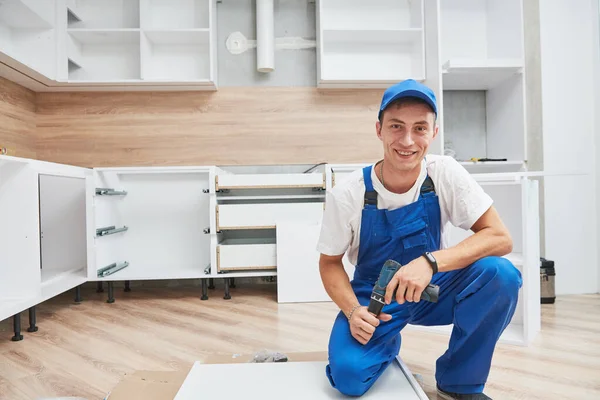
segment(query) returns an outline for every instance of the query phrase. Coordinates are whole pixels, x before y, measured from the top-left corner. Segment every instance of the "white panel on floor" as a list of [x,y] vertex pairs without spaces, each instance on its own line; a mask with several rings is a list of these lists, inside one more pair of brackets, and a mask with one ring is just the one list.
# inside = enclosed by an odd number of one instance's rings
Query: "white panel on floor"
[[[227,364],[204,364],[196,362],[183,383],[174,400],[188,400],[204,398],[210,399],[225,396],[232,399],[291,400],[297,399],[305,400],[311,398],[317,400],[349,398],[332,388],[325,374],[326,361],[316,362],[245,363]],[[412,400],[427,399],[427,397],[404,364],[397,362],[391,364],[370,389],[360,399],[395,400]]]
[[[331,301],[322,283],[319,270],[319,259],[320,255],[316,248],[321,228],[321,221],[305,222],[291,221],[277,221],[277,279],[278,303],[297,302],[308,302]],[[345,263],[346,272],[351,276],[353,267],[350,263]]]

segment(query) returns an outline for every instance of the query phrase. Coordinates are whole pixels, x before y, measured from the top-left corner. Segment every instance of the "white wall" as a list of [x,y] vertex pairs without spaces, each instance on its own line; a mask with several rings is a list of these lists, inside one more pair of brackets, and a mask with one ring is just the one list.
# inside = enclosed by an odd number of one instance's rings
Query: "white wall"
[[[596,162],[596,198],[597,202],[600,201],[600,122],[600,0],[591,0],[593,10],[592,17],[593,21],[594,43],[594,58],[595,60],[593,69],[595,74],[595,124],[594,128],[595,134],[595,140],[596,154],[595,158]],[[598,253],[598,284],[597,291],[600,292],[600,246],[596,246]],[[597,231],[597,238],[600,238],[600,209],[597,209]]]
[[[555,261],[557,270],[556,285],[557,294],[586,293],[598,293],[599,275],[597,241],[598,228],[596,210],[596,177],[597,167],[594,159],[597,153],[594,133],[596,113],[594,82],[594,55],[598,54],[596,49],[598,32],[593,30],[598,17],[592,2],[598,0],[554,0],[539,2],[540,14],[540,26],[543,118],[543,147],[544,169],[547,173],[568,173],[564,176],[544,178],[545,214],[545,257]],[[567,166],[559,165],[566,161]]]

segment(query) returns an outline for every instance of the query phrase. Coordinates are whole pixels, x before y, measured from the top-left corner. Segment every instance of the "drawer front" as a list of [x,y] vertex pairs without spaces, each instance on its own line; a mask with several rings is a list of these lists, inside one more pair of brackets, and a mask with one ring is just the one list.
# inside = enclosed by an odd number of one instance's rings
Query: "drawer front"
[[218,175],[215,182],[217,190],[224,189],[248,189],[255,188],[259,189],[276,188],[325,188],[325,174],[309,173],[304,174],[300,173],[294,174],[230,174]]
[[228,245],[217,245],[217,271],[246,270],[271,270],[276,269],[277,261],[276,248],[276,244],[250,244]]
[[216,209],[216,214],[217,230],[256,229],[274,229],[278,220],[315,220],[320,221],[322,218],[324,203],[292,203],[290,204],[236,204],[218,205]]

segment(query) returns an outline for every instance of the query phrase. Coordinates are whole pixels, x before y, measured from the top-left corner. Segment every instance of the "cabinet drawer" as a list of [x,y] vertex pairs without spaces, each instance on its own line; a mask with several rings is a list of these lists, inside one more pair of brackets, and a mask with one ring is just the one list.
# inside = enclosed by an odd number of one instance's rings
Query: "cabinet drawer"
[[217,268],[218,272],[224,271],[241,270],[271,270],[276,269],[277,259],[275,243],[258,243],[254,244],[222,244],[218,245],[216,250]]
[[215,179],[216,190],[229,189],[265,189],[288,188],[325,188],[325,173],[287,173],[285,174],[229,174],[217,175]]
[[316,202],[315,203],[263,204],[221,204],[216,207],[216,223],[218,231],[226,230],[247,229],[274,229],[278,220],[321,220],[324,206],[324,203]]

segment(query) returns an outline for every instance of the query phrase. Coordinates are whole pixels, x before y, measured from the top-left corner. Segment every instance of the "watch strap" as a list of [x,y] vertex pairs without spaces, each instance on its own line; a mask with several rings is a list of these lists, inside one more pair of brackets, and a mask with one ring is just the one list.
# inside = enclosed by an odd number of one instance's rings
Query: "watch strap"
[[434,256],[429,252],[425,252],[424,255],[424,256],[429,263],[432,268],[433,272],[433,274],[434,276],[437,272],[438,274],[438,267],[437,262]]

